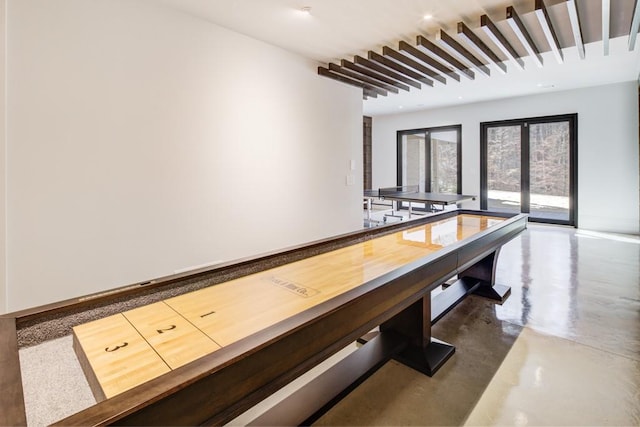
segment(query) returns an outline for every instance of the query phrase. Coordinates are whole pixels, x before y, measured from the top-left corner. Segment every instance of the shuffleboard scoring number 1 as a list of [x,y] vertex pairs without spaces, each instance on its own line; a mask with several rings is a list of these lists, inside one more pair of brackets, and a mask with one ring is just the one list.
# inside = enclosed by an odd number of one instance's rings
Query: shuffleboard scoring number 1
[[105,352],[113,352],[125,347],[128,346],[128,342],[124,342],[123,344],[116,346],[112,348],[111,347],[107,347],[105,348]]

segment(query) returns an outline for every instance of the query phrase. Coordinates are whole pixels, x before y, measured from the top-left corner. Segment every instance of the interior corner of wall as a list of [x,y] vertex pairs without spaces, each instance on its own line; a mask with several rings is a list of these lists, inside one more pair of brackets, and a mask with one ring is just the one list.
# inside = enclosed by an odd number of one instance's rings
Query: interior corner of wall
[[0,157],[1,161],[0,180],[0,227],[2,227],[0,235],[0,315],[8,312],[9,303],[8,298],[7,259],[7,168],[7,90],[7,82],[6,78],[7,74],[7,0],[0,0],[0,112],[0,147],[1,153]]

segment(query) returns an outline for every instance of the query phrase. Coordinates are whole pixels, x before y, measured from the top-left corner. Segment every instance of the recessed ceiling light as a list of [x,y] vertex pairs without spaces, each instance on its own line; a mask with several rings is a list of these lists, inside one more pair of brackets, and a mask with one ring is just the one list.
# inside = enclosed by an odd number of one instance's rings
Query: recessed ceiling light
[[403,109],[403,106],[401,105],[397,107],[400,109]]
[[462,96],[458,96],[459,101],[460,100],[464,98]]
[[425,14],[423,17],[423,20],[428,21],[432,19],[433,19],[433,15],[429,14]]
[[305,6],[300,9],[303,14],[307,15],[311,15],[311,10],[313,9],[309,6]]

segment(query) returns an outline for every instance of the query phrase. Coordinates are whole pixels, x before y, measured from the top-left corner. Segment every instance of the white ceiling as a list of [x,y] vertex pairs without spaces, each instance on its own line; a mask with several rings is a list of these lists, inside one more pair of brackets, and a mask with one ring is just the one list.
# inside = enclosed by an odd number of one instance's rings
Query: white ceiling
[[[455,36],[455,24],[462,20],[473,30],[478,29],[480,15],[487,14],[499,27],[504,28],[506,6],[513,6],[530,30],[541,50],[548,51],[549,47],[542,37],[533,12],[535,0],[258,0],[157,0],[166,5],[222,26],[294,52],[325,65],[331,62],[338,64],[342,58],[351,60],[354,55],[366,56],[368,50],[379,52],[384,44],[395,48],[401,39],[414,45],[416,35],[421,34],[430,39],[440,28]],[[508,72],[505,76],[494,71],[489,78],[477,72],[475,80],[449,81],[447,85],[440,84],[363,101],[364,113],[368,115],[387,114],[529,94],[569,89],[638,79],[640,69],[640,46],[628,52],[628,35],[611,39],[609,56],[604,56],[602,41],[597,41],[585,44],[586,58],[581,61],[573,44],[570,28],[556,25],[559,40],[564,47],[564,64],[558,64],[550,52],[543,53],[545,67],[539,68],[525,56],[525,70],[512,69],[507,61]],[[601,16],[589,11],[589,19],[581,15],[582,26],[587,42],[602,29]],[[616,19],[626,19],[633,8],[633,0],[612,0],[612,32]],[[551,14],[566,14],[564,0],[544,0]],[[586,0],[586,6],[600,13],[600,0]],[[301,11],[304,6],[312,7],[309,15]],[[433,15],[433,19],[426,21],[422,18],[427,14]],[[613,6],[619,9],[617,18]]]

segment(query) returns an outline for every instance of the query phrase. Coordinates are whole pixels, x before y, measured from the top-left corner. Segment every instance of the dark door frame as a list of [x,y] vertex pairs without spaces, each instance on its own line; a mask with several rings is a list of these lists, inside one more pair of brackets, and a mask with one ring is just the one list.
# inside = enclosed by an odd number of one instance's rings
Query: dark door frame
[[480,123],[480,182],[481,186],[480,197],[481,210],[486,210],[488,203],[488,187],[487,164],[488,159],[487,146],[487,130],[491,127],[509,126],[520,125],[521,129],[521,209],[523,213],[529,213],[530,203],[530,156],[529,125],[542,123],[569,122],[569,169],[569,221],[544,218],[530,218],[530,221],[566,225],[577,227],[577,215],[578,203],[577,199],[578,189],[577,169],[578,157],[578,113],[568,114],[487,122]]
[[431,148],[430,133],[445,131],[456,131],[457,135],[456,147],[457,149],[457,179],[456,194],[462,194],[462,124],[450,125],[397,131],[397,148],[396,152],[397,158],[397,186],[403,185],[402,180],[402,172],[403,168],[402,155],[402,137],[406,135],[425,134],[425,149],[425,192],[431,192]]

